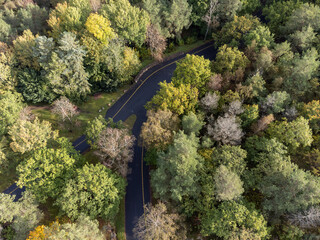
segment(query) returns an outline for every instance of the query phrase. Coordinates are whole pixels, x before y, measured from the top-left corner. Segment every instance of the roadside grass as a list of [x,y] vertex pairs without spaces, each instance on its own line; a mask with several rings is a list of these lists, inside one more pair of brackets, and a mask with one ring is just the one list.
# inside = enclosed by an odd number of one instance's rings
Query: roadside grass
[[[62,137],[67,137],[70,141],[74,141],[83,134],[87,124],[87,122],[92,120],[99,115],[105,115],[107,111],[112,105],[115,102],[132,86],[129,84],[123,86],[116,91],[111,93],[102,93],[91,96],[88,97],[87,101],[77,106],[80,112],[75,118],[73,124],[67,122],[62,122],[57,115],[53,114],[50,110],[50,106],[46,105],[32,105],[32,112],[37,115],[39,119],[49,121],[52,125],[53,129],[59,130],[59,135]],[[186,52],[203,44],[206,41],[198,41],[194,43],[189,45],[175,46],[174,50],[166,53],[163,55],[166,57],[173,55],[179,52]],[[141,65],[141,69],[145,67],[154,61],[150,57],[144,60]]]
[[89,96],[87,101],[77,106],[80,113],[75,117],[73,124],[70,124],[67,120],[63,123],[58,116],[52,113],[49,106],[32,106],[32,112],[40,118],[38,119],[49,121],[52,125],[53,129],[59,130],[59,135],[62,137],[67,137],[70,141],[74,141],[83,134],[87,125],[88,121],[92,120],[96,117],[100,115],[104,116],[109,108],[129,89],[131,85],[128,84],[123,86],[116,91],[111,93],[103,93],[97,94],[93,96]]
[[[174,50],[169,52],[165,52],[164,55],[164,57],[169,57],[177,53],[182,52],[186,52],[192,50],[192,49],[200,46],[206,42],[207,41],[200,40],[192,44],[187,45],[187,44],[180,46],[175,46]],[[141,69],[142,69],[153,62],[153,60],[150,55],[148,58],[144,59],[141,63]]]
[[[75,118],[74,125],[67,122],[63,123],[57,115],[53,114],[50,110],[50,106],[41,104],[37,105],[31,105],[32,112],[40,118],[38,119],[48,121],[52,124],[52,128],[59,131],[59,136],[68,138],[71,142],[75,140],[83,134],[88,122],[100,115],[106,115],[107,110],[132,86],[128,84],[123,86],[116,91],[111,93],[101,93],[93,96],[89,96],[86,102],[82,103],[78,107],[80,113]],[[120,209],[116,219],[116,227],[118,239],[122,240],[126,240],[125,229],[125,199],[123,199],[120,205]],[[0,174],[0,191],[2,192],[12,184],[14,183],[17,177],[15,166],[4,171],[4,173]],[[176,46],[173,51],[164,53],[164,57],[168,57],[179,52],[186,52],[203,44],[205,41],[198,41],[189,45]],[[44,220],[45,224],[51,222],[57,214],[57,208],[48,206],[46,207],[43,206],[46,217]],[[89,151],[84,154],[89,163],[98,163],[99,161],[98,157],[91,151]],[[132,115],[123,123],[131,130],[136,120],[136,115]],[[142,63],[141,69],[154,61],[150,58],[146,58]]]
[[202,40],[198,40],[200,41],[197,41],[191,44],[187,45],[187,44],[179,46],[176,46],[173,51],[168,52],[164,54],[165,57],[169,57],[171,55],[175,54],[179,52],[183,52],[185,53],[193,49],[194,48],[198,47],[205,43],[207,41]]

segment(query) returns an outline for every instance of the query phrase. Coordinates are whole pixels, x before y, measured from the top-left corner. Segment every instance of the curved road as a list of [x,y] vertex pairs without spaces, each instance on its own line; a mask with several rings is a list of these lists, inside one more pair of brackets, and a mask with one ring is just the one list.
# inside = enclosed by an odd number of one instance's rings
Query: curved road
[[[135,114],[137,118],[132,130],[132,132],[138,140],[142,123],[146,121],[146,111],[143,106],[153,97],[159,88],[158,83],[165,80],[170,81],[176,66],[175,62],[186,56],[184,54],[172,59],[161,63],[151,68],[143,74],[136,84],[135,84],[108,110],[105,117],[107,118],[111,117],[116,122],[120,120],[125,121],[130,115]],[[132,230],[137,219],[144,213],[143,204],[150,202],[150,189],[148,168],[146,166],[143,160],[143,148],[138,146],[136,141],[134,148],[134,159],[129,165],[131,172],[127,177],[128,184],[126,189],[125,206],[126,211],[125,218],[127,240],[134,240]],[[211,41],[189,52],[189,54],[203,55],[207,59],[213,60],[216,54],[216,52]],[[85,136],[80,136],[73,144],[76,150],[80,151],[82,153],[89,149],[89,145],[86,141]],[[17,187],[16,184],[14,184],[4,191],[4,193],[16,195],[16,200],[20,198],[21,194],[24,190]]]

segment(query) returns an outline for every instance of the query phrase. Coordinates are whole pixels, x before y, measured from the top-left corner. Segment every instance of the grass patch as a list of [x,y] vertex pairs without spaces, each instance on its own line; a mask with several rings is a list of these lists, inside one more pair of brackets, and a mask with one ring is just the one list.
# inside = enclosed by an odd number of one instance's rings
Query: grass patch
[[179,52],[183,52],[185,53],[193,49],[194,48],[198,47],[205,43],[207,41],[200,40],[192,44],[188,45],[187,44],[180,46],[176,46],[174,50],[168,53],[165,53],[164,56],[167,57],[168,57]]
[[126,240],[125,227],[125,199],[124,197],[121,201],[119,211],[116,218],[115,225],[116,229],[117,237],[118,240]]
[[94,96],[89,96],[87,101],[77,106],[80,113],[75,117],[75,121],[72,125],[67,121],[63,123],[58,116],[52,113],[49,106],[32,106],[33,110],[31,111],[40,118],[38,119],[49,121],[52,125],[53,129],[59,130],[59,135],[62,137],[67,137],[70,141],[74,141],[83,134],[87,125],[88,121],[92,120],[96,117],[100,115],[104,116],[109,108],[123,95],[125,91],[129,89],[130,85],[125,85],[116,91],[112,93],[105,93],[97,94]]
[[[194,48],[198,47],[205,43],[207,41],[200,40],[192,44],[188,45],[187,44],[180,46],[175,46],[175,48],[174,50],[170,52],[166,52],[164,53],[164,57],[169,57],[179,52],[187,52],[193,49]],[[150,55],[150,57],[145,59],[141,62],[141,69],[142,69],[153,62],[153,60]]]

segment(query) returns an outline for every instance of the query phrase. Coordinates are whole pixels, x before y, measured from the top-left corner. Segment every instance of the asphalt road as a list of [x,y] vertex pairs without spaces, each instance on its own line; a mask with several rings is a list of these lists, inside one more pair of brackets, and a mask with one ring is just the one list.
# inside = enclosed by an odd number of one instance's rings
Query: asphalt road
[[[179,60],[185,56],[185,54],[168,61],[163,62],[146,71],[138,81],[108,110],[105,117],[107,118],[111,117],[116,122],[120,120],[124,121],[134,113],[137,117],[132,132],[138,140],[142,123],[146,121],[146,111],[143,106],[153,97],[159,88],[158,83],[165,80],[169,83],[176,67],[176,61]],[[126,191],[125,203],[126,215],[126,230],[127,240],[134,240],[132,230],[137,219],[144,213],[143,204],[150,202],[150,188],[148,168],[143,161],[143,148],[137,145],[137,140],[134,146],[134,160],[128,165],[132,172],[127,176],[128,183]],[[187,53],[201,55],[208,59],[213,60],[216,54],[216,51],[211,42],[209,42]],[[84,136],[82,136],[74,142],[73,145],[76,149],[82,153],[90,148]],[[16,184],[14,184],[4,191],[4,193],[16,195],[16,200],[20,198],[24,189],[17,188]]]

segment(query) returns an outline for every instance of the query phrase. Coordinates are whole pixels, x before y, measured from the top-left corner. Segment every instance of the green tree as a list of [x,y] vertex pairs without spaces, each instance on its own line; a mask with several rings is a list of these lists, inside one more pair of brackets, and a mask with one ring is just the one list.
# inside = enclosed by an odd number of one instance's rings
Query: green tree
[[273,45],[274,41],[274,39],[273,35],[270,31],[268,27],[264,26],[258,26],[254,29],[253,29],[247,34],[244,37],[245,44],[248,46],[252,44],[252,41],[254,41],[256,45],[257,48],[260,49],[263,47],[267,47],[269,48]]
[[21,162],[17,168],[19,178],[17,184],[17,185],[21,187],[25,186],[35,195],[40,202],[45,202],[48,197],[55,198],[60,195],[64,188],[66,179],[72,178],[74,172],[75,167],[79,164],[73,156],[70,156],[70,152],[65,148],[52,149],[48,149],[44,148],[34,152],[31,157],[26,159],[22,162]]
[[188,196],[196,196],[199,190],[198,183],[199,178],[198,173],[202,165],[202,157],[197,152],[198,140],[193,133],[189,136],[180,131],[176,134],[172,145],[169,146],[167,153],[159,152],[157,164],[158,168],[151,172],[151,182],[156,196],[164,200],[170,199],[177,202],[182,201],[183,197]]
[[10,144],[11,149],[15,152],[24,153],[36,150],[42,148],[46,147],[48,141],[57,137],[58,132],[52,130],[51,125],[48,121],[44,121],[40,122],[41,121],[37,118],[33,121],[19,120],[9,128],[9,132],[8,133],[12,141]]
[[[144,42],[146,38],[146,33],[149,22],[149,17],[146,11],[138,9],[138,7],[132,6],[128,0],[108,0],[106,4],[102,6],[101,10],[101,14],[105,17],[111,21],[112,27],[117,33],[118,35],[122,37],[130,43],[133,43],[140,47]],[[123,13],[119,15],[120,11]]]
[[253,14],[255,11],[261,7],[261,1],[259,0],[241,0],[241,5],[242,3],[241,9],[241,13]]
[[17,93],[13,93],[8,91],[3,93],[4,94],[0,94],[0,136],[6,134],[8,130],[8,126],[9,127],[14,124],[19,117],[20,112],[23,108],[24,106],[23,101],[21,95]]
[[53,38],[58,39],[63,32],[67,31],[76,33],[82,29],[85,22],[91,11],[89,1],[82,1],[87,3],[80,6],[76,3],[81,3],[81,1],[68,1],[69,3],[65,2],[57,4],[55,8],[50,13],[49,18],[47,22],[51,30],[50,34]]
[[85,71],[83,64],[83,58],[86,52],[79,44],[74,34],[68,32],[64,32],[59,42],[59,46],[57,50],[53,54],[52,52],[51,60],[47,68],[47,76],[46,76],[52,87],[54,92],[59,95],[64,95],[72,100],[78,101],[84,99],[90,91],[90,85],[88,82],[88,75]]
[[254,29],[260,24],[258,18],[250,16],[251,15],[248,15],[244,16],[234,16],[233,20],[228,22],[222,27],[221,31],[216,34],[212,34],[215,41],[216,46],[220,46],[226,44],[230,46],[236,47],[242,45],[244,40],[245,39],[243,39],[246,34],[250,32],[250,30]]
[[268,25],[270,29],[273,33],[276,33],[276,35],[281,34],[282,31],[281,26],[282,26],[287,22],[291,15],[293,11],[301,6],[302,2],[300,1],[293,0],[289,0],[287,1],[275,1],[271,4],[270,5],[266,5],[263,9],[263,14],[266,18],[268,21]]
[[312,132],[309,126],[309,121],[302,117],[298,117],[298,118],[291,122],[284,121],[271,123],[268,128],[267,131],[268,136],[273,137],[277,139],[281,142],[288,147],[289,151],[294,153],[299,147],[305,147],[310,146],[313,140],[312,136]]
[[269,114],[274,113],[279,113],[284,111],[291,101],[291,97],[290,96],[287,92],[283,91],[274,91],[265,98],[260,100],[260,104],[262,111],[263,111]]
[[210,0],[188,0],[189,3],[192,8],[191,19],[193,23],[197,26],[202,26],[203,24],[203,18],[207,12],[208,8],[209,8]]
[[[16,80],[13,73],[14,73],[13,69],[14,61],[13,56],[7,48],[4,52],[0,52],[0,70],[1,68],[0,75],[0,93],[3,94],[5,90],[6,91],[10,90],[13,91],[16,85]],[[7,45],[3,43],[3,44],[6,49]],[[0,41],[0,49],[2,43]]]
[[242,119],[241,126],[244,128],[251,126],[252,124],[253,123],[257,121],[259,117],[259,106],[255,104],[253,105],[244,105],[244,112],[240,115],[241,121]]
[[147,103],[146,108],[149,110],[155,108],[155,109],[168,110],[179,115],[187,113],[191,111],[195,111],[195,107],[198,101],[198,88],[193,88],[188,84],[183,84],[176,88],[173,83],[166,83],[165,81],[159,83],[161,89],[157,93],[151,100],[151,101]]
[[45,102],[52,102],[53,100],[56,96],[52,91],[52,89],[45,78],[38,72],[31,68],[26,68],[20,71],[19,71],[17,76],[18,80],[17,90],[23,95],[24,99],[28,102],[36,103]]
[[220,0],[218,5],[217,14],[222,21],[227,21],[232,19],[237,13],[237,11],[241,9],[241,1],[239,0]]
[[216,58],[216,59],[213,64],[213,71],[219,73],[223,73],[230,72],[231,74],[235,74],[236,70],[240,68],[244,70],[249,63],[249,61],[245,55],[240,51],[236,48],[228,47],[227,45],[223,45],[223,46],[219,48]]
[[202,223],[202,234],[206,236],[213,234],[224,239],[229,239],[236,232],[237,232],[243,228],[251,231],[256,234],[256,236],[262,239],[268,236],[268,232],[267,223],[263,216],[250,204],[238,203],[234,201],[226,201],[221,203],[217,209],[213,209],[205,214],[201,219]]
[[20,63],[21,67],[30,67],[35,69],[39,69],[39,63],[38,63],[33,55],[33,47],[35,47],[35,40],[37,36],[34,36],[30,30],[29,29],[24,31],[22,35],[16,38],[13,42],[14,53],[15,57],[18,61]]
[[215,186],[215,192],[217,200],[222,201],[228,201],[238,199],[244,191],[243,187],[243,183],[240,178],[237,174],[229,170],[226,166],[222,165],[220,165],[217,169],[215,175],[214,174]]
[[107,122],[103,116],[101,115],[100,115],[94,119],[93,120],[88,122],[85,132],[85,134],[88,140],[88,142],[93,149],[97,149],[97,145],[95,143],[103,129],[105,129],[107,126]]
[[250,165],[254,167],[251,171],[252,178],[249,173],[243,176],[246,178],[248,186],[256,187],[256,185],[262,181],[262,177],[273,173],[279,171],[287,165],[290,164],[290,158],[288,155],[287,147],[274,138],[269,139],[264,137],[259,137],[255,135],[255,136],[247,138],[247,140],[245,143],[245,148],[248,153],[247,159]]
[[301,112],[302,116],[309,120],[310,126],[313,130],[313,131],[317,133],[320,129],[319,129],[320,111],[320,101],[318,100],[314,100],[308,103],[304,103],[303,108],[302,106]]
[[0,193],[0,225],[4,224],[8,225],[12,227],[14,231],[14,239],[19,240],[25,240],[28,235],[29,231],[35,228],[41,220],[44,214],[38,209],[38,205],[33,195],[27,190],[19,200],[15,201],[15,197],[8,194]]
[[258,97],[262,97],[266,94],[267,90],[265,86],[266,84],[265,80],[263,78],[260,73],[256,73],[256,74],[251,77],[250,77],[245,81],[245,85],[249,87],[251,90],[251,96],[256,98]]
[[80,214],[84,214],[88,216],[92,219],[99,217],[101,217],[107,220],[113,220],[118,212],[121,199],[124,197],[126,184],[125,180],[121,177],[111,172],[112,171],[101,164],[92,165],[94,164],[87,164],[81,169],[77,169],[75,176],[66,182],[62,193],[59,195],[55,204],[59,206],[62,212],[73,219],[79,218]]
[[294,164],[286,164],[282,169],[264,177],[258,187],[264,197],[263,202],[263,209],[272,215],[277,217],[282,215],[295,212],[302,209],[305,209],[310,206],[316,204],[320,202],[319,191],[320,181],[318,177],[312,175],[310,172],[306,172],[300,169]]
[[0,41],[3,42],[9,42],[11,39],[12,31],[13,31],[10,25],[11,24],[9,24],[2,18],[0,18]]
[[285,79],[284,84],[284,88],[290,93],[292,97],[298,99],[308,94],[317,87],[318,83],[318,79],[313,79],[317,76],[319,65],[320,67],[319,54],[315,48],[311,48],[304,52],[301,57],[297,54],[293,59],[290,68],[290,75]]
[[151,22],[160,34],[166,38],[172,38],[176,37],[179,39],[181,36],[182,30],[189,27],[191,23],[192,6],[190,6],[189,1],[185,0],[176,0],[170,1],[166,0],[162,1],[148,0],[142,0],[142,6],[148,13],[150,17]]
[[212,162],[216,168],[217,166],[223,165],[230,170],[230,171],[235,173],[240,176],[242,175],[246,168],[246,164],[245,159],[247,156],[247,152],[239,147],[241,146],[236,146],[224,145],[222,146],[214,149],[212,153]]
[[179,86],[183,84],[189,84],[193,87],[197,88],[202,94],[206,91],[206,85],[210,78],[212,74],[211,69],[211,65],[210,61],[202,56],[191,55],[187,54],[185,58],[177,63],[177,66],[172,77],[172,81],[175,86]]
[[184,115],[182,119],[182,127],[184,132],[189,135],[193,133],[198,136],[200,131],[204,125],[204,123],[195,113],[191,112],[187,115]]
[[50,60],[55,47],[55,43],[53,39],[54,38],[48,38],[45,36],[40,36],[36,38],[35,39],[35,45],[32,49],[32,55],[43,69],[45,69],[47,66]]
[[74,239],[93,240],[91,239],[100,240],[106,239],[105,238],[99,228],[99,222],[96,220],[92,220],[88,217],[84,215],[80,215],[78,219],[75,222],[71,223],[65,223],[61,224],[60,225],[58,221],[56,221],[52,224],[50,226],[46,226],[44,229],[44,235],[49,237],[49,239],[62,240],[70,238]]
[[190,16],[191,18],[192,7],[189,5],[187,0],[173,0],[168,9],[164,14],[167,27],[169,33],[171,33],[171,37],[177,37],[177,40],[181,38],[182,29],[187,28],[191,25],[191,21]]
[[294,10],[286,23],[284,30],[288,33],[292,33],[298,30],[300,30],[300,31],[305,27],[307,22],[316,32],[320,30],[320,6],[309,3],[304,3],[298,8]]
[[[27,4],[24,8],[20,8],[15,11],[12,9],[8,9],[2,10],[1,18],[0,23],[0,39],[2,37],[2,41],[13,40],[17,35],[21,35],[23,31],[28,30],[28,29],[34,34],[40,33],[44,32],[46,24],[48,13],[45,8],[41,8],[36,4]],[[11,35],[6,35],[9,33]]]
[[165,149],[168,144],[172,143],[175,131],[176,132],[179,130],[180,120],[177,115],[169,111],[164,111],[160,110],[156,111],[148,110],[147,113],[147,121],[142,124],[140,136],[143,140],[143,145],[148,149],[152,148],[161,149]]
[[301,31],[298,30],[293,33],[289,35],[289,40],[298,51],[304,51],[310,48],[316,43],[317,39],[316,34],[313,29],[310,25],[303,27]]

